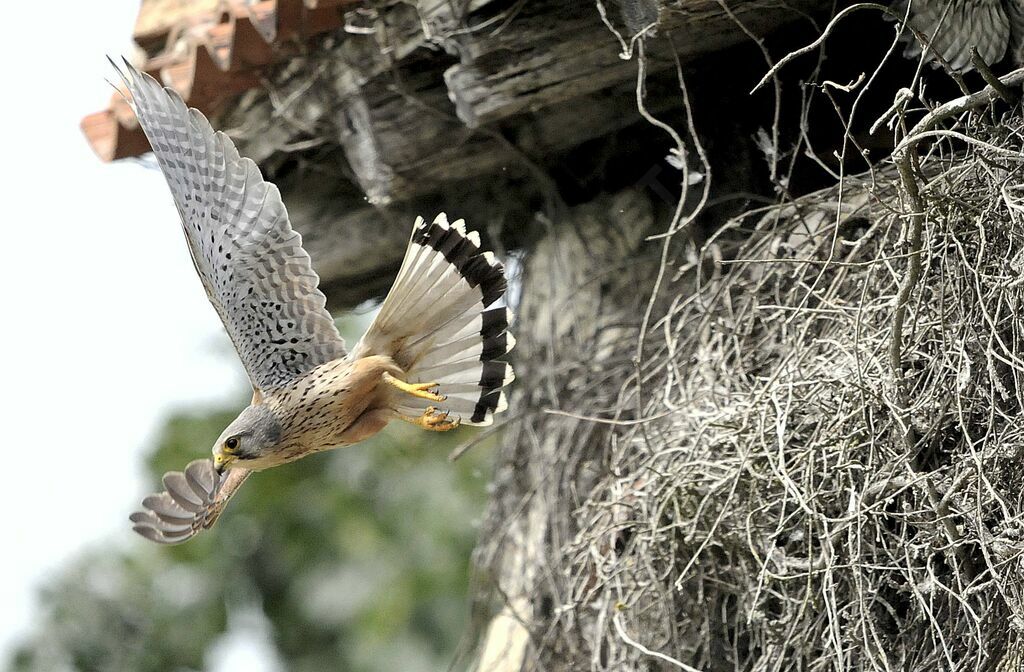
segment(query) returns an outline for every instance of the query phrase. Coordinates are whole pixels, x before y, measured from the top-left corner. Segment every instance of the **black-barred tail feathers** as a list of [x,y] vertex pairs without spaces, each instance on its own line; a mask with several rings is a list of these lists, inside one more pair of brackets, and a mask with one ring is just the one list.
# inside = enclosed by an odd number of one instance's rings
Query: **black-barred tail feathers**
[[508,329],[511,314],[505,303],[506,281],[502,264],[489,251],[482,251],[478,232],[467,232],[463,220],[450,223],[442,212],[431,224],[418,217],[399,273],[375,320],[353,352],[353,358],[379,353],[391,356],[406,371],[406,383],[436,382],[446,401],[432,402],[409,395],[402,397],[397,412],[418,418],[429,405],[446,412],[463,424],[486,425],[491,423],[493,414],[501,412],[508,406],[502,388],[515,379],[511,366],[500,359],[513,348],[515,341]]

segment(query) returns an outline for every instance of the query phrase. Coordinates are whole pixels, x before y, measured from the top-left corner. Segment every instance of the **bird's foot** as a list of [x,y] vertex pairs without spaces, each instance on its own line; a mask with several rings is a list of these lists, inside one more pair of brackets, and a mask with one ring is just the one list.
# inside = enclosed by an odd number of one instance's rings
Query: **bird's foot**
[[431,431],[448,431],[457,428],[460,423],[459,419],[450,420],[448,411],[439,411],[432,406],[428,406],[420,416],[414,417],[399,415],[402,419],[423,429]]
[[443,402],[447,397],[438,393],[438,383],[408,383],[397,378],[386,372],[383,375],[384,381],[400,390],[419,398],[421,398],[436,402]]

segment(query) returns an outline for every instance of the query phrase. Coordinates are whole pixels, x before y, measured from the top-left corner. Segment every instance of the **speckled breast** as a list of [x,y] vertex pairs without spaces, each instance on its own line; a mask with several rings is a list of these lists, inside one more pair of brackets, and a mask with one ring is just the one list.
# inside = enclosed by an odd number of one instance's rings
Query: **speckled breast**
[[390,358],[373,356],[352,360],[345,358],[323,364],[294,380],[290,386],[269,396],[267,401],[278,416],[282,429],[281,443],[285,462],[309,453],[345,445],[344,432],[368,409],[377,407],[384,399],[387,391],[380,389],[384,371],[394,373],[399,370]]

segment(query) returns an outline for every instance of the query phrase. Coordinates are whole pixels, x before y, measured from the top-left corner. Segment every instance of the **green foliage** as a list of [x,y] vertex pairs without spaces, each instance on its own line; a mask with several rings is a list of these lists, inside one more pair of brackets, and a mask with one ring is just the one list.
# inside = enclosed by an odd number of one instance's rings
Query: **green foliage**
[[[63,670],[128,670],[135,672],[206,669],[208,649],[225,633],[233,614],[257,608],[269,619],[273,642],[288,670],[315,671],[444,670],[452,661],[468,612],[466,595],[469,557],[475,535],[475,519],[483,507],[489,450],[482,445],[452,465],[444,457],[452,447],[473,437],[469,429],[438,436],[396,423],[370,441],[257,474],[247,482],[214,529],[181,546],[167,548],[134,538],[76,559],[43,595],[44,612],[36,632],[18,650],[9,669],[18,672]],[[178,469],[208,449],[234,413],[219,412],[175,415],[167,423],[149,463],[155,489],[163,471]]]

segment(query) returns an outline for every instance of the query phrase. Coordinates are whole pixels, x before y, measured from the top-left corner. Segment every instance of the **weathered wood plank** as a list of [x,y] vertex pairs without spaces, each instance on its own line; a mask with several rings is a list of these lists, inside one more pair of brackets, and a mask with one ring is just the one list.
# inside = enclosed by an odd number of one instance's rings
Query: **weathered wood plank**
[[[349,164],[370,203],[381,205],[443,190],[448,183],[476,179],[499,170],[524,173],[526,162],[567,150],[588,140],[611,133],[640,120],[631,82],[548,107],[543,113],[523,114],[499,131],[466,128],[455,115],[435,71],[398,82],[387,77],[368,84],[359,95],[349,96],[336,112],[335,124]],[[678,96],[656,96],[650,106],[656,111],[681,104]]]
[[[451,37],[460,44],[461,62],[445,71],[445,80],[459,117],[471,128],[494,123],[526,111],[535,110],[635,79],[637,64],[621,57],[621,45],[599,16],[595,6],[576,3],[530,3],[499,32],[469,31]],[[821,0],[799,0],[786,6],[774,0],[748,0],[730,3],[735,19],[729,16],[717,0],[686,0],[662,5],[657,38],[648,41],[647,54],[651,73],[674,65],[673,49],[683,63],[748,39],[737,20],[756,35],[801,18],[801,9],[828,8]]]

